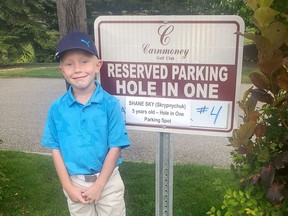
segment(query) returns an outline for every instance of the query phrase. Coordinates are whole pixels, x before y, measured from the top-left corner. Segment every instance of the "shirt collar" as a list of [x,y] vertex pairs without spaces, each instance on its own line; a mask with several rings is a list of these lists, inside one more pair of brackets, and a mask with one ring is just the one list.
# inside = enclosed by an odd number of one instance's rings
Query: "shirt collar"
[[[103,101],[103,96],[104,98],[102,86],[96,81],[95,82],[96,88],[92,96],[88,102],[87,101],[87,105],[91,104],[92,103],[97,103],[101,104]],[[78,103],[74,96],[72,92],[72,86],[70,86],[67,92],[68,96],[68,105],[71,106],[75,103]]]

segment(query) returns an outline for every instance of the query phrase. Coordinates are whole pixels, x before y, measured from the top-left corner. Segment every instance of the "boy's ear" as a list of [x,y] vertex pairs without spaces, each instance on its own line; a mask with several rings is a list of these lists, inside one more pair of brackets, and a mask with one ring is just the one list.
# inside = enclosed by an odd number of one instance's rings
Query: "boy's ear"
[[63,68],[60,66],[58,66],[58,70],[63,76]]
[[97,73],[99,73],[101,68],[103,64],[103,61],[100,59],[99,58],[96,64],[96,69]]

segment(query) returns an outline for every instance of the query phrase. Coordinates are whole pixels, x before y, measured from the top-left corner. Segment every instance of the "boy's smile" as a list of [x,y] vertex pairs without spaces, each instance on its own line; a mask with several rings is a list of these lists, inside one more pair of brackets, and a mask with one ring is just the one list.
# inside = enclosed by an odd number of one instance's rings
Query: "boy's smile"
[[83,80],[87,77],[89,76],[87,75],[75,75],[77,76],[72,78],[77,81]]

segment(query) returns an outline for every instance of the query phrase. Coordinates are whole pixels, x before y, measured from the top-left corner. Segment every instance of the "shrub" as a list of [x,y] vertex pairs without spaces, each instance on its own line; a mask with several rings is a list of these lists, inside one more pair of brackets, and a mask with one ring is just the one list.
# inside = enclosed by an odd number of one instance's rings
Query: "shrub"
[[37,43],[34,43],[33,45],[35,58],[35,62],[42,63],[50,63],[54,61],[55,50],[56,44],[59,38],[59,34],[58,32],[50,31],[52,32],[47,32],[47,37],[45,38],[38,38]]
[[207,214],[210,215],[270,215],[277,216],[288,214],[287,184],[288,180],[288,75],[287,67],[288,63],[286,55],[288,40],[288,28],[287,23],[288,15],[272,9],[273,0],[246,0],[246,2],[252,9],[254,13],[252,19],[254,23],[259,30],[259,34],[254,34],[248,33],[246,34],[238,33],[246,38],[252,40],[256,45],[258,52],[258,62],[259,72],[252,72],[249,76],[254,86],[248,89],[244,94],[242,100],[238,102],[240,109],[242,109],[244,114],[242,117],[243,121],[239,128],[234,130],[229,144],[235,148],[231,153],[233,161],[231,167],[236,177],[239,179],[240,187],[238,191],[227,189],[221,210],[212,207]]

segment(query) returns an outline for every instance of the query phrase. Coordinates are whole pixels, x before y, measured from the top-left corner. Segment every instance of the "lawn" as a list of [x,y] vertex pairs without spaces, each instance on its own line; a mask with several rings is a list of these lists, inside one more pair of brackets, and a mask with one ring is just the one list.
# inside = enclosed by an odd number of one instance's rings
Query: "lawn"
[[[29,215],[34,216],[68,216],[68,211],[66,205],[66,201],[53,166],[52,158],[50,156],[19,152],[15,151],[0,151],[0,176],[2,172],[8,180],[4,181],[0,178],[0,197],[3,197],[0,201],[0,215],[7,216]],[[173,216],[203,216],[213,206],[219,207],[223,198],[224,190],[216,191],[216,186],[212,184],[217,180],[221,180],[225,186],[237,187],[230,170],[198,165],[174,165],[174,173]],[[125,197],[127,210],[127,216],[151,216],[155,215],[155,164],[124,162],[120,169],[126,189]]]
[[58,71],[58,64],[53,63],[49,64],[33,63],[35,64],[30,63],[28,64],[21,64],[13,65],[6,67],[4,67],[0,68],[0,78],[14,78],[23,77],[42,78],[62,78],[62,74]]

